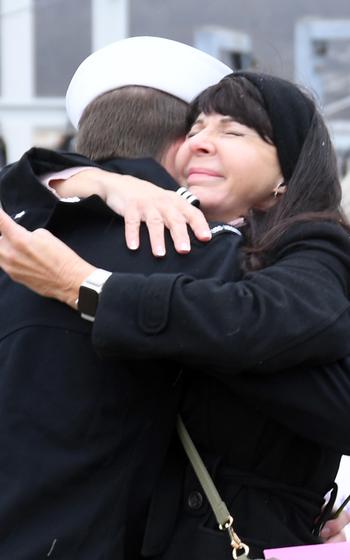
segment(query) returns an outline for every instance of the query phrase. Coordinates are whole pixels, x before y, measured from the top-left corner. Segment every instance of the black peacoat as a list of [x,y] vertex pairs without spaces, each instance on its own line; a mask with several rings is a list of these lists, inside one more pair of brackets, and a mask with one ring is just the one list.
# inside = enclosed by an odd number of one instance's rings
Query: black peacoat
[[[64,560],[111,560],[138,557],[150,498],[164,460],[176,416],[182,384],[178,363],[164,365],[160,359],[149,364],[147,376],[143,363],[98,356],[91,342],[91,324],[81,318],[77,312],[58,302],[40,297],[0,272],[0,449],[0,559],[5,560],[34,560],[48,556]],[[215,236],[210,246],[193,240],[193,252],[187,257],[177,254],[168,239],[168,256],[164,259],[156,259],[152,256],[146,232],[139,252],[128,251],[124,241],[124,223],[96,195],[76,203],[61,202],[37,180],[37,174],[71,165],[92,165],[87,159],[74,155],[54,154],[46,150],[32,149],[15,165],[4,169],[1,185],[1,201],[5,210],[27,229],[46,227],[96,266],[114,271],[152,273],[188,271],[199,277],[211,276],[218,272],[233,278],[240,273],[235,259],[242,236],[233,230]],[[169,188],[178,187],[161,167],[151,160],[121,161],[105,163],[105,168],[141,175]],[[124,330],[124,320],[115,329]]]

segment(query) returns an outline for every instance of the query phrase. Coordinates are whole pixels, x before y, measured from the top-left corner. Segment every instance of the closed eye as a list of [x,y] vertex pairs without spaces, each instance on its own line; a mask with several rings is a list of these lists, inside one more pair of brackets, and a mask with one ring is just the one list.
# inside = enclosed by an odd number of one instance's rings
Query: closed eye
[[199,130],[190,130],[187,134],[187,136],[185,137],[190,138],[194,136],[199,133]]
[[237,137],[241,137],[246,136],[243,133],[235,131],[225,131],[225,134],[230,135],[236,136]]

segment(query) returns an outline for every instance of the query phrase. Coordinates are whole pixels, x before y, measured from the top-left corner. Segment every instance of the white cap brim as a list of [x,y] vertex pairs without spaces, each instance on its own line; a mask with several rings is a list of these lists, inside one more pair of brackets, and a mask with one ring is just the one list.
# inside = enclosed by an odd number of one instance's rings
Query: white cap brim
[[202,91],[232,72],[232,69],[219,60],[206,53],[188,45],[175,41],[159,37],[144,36],[127,38],[111,44],[93,53],[82,62],[76,71],[69,85],[66,96],[66,105],[68,116],[74,127],[78,128],[80,118],[87,105],[98,96],[113,89],[130,85],[136,85],[150,87],[163,91],[179,98],[188,103]]

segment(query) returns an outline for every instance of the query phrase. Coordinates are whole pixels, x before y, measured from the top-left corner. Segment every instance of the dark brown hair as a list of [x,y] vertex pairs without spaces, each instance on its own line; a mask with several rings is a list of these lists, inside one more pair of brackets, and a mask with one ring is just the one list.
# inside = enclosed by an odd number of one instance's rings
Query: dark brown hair
[[185,135],[187,104],[183,101],[169,94],[151,88],[138,86],[126,86],[103,94],[92,101],[85,109],[79,123],[79,131],[77,137],[77,151],[82,154],[95,160],[101,161],[118,157],[152,157],[159,161],[171,143]]
[[[313,99],[294,84],[289,82],[289,86],[305,97],[308,108],[312,104],[313,116],[305,139],[303,143],[292,174],[288,181],[287,190],[274,206],[263,212],[252,209],[247,217],[246,237],[247,243],[245,248],[246,258],[244,265],[245,270],[258,269],[266,265],[271,257],[271,252],[283,233],[296,222],[315,220],[326,220],[340,223],[345,229],[350,230],[350,226],[341,209],[341,189],[335,152],[325,123],[317,108]],[[267,109],[266,103],[257,87],[247,77],[232,74],[206,90],[196,98],[190,106],[187,121],[188,131],[200,113],[217,113],[230,116],[235,120],[255,130],[264,141],[275,144],[274,130]],[[285,88],[287,82],[283,81]],[[268,78],[274,80],[273,76]]]
[[257,132],[265,142],[272,143],[273,135],[272,126],[268,115],[264,106],[262,97],[258,90],[249,81],[244,78],[224,78],[219,83],[208,88],[198,96],[195,99],[191,104],[187,116],[187,131],[191,128],[200,113],[210,114],[211,113],[217,113],[231,117],[236,121],[257,131]]
[[259,268],[270,260],[268,254],[280,237],[294,224],[300,222],[320,220],[329,221],[338,223],[348,231],[350,231],[350,225],[341,208],[341,200],[342,194],[335,152],[326,126],[320,114],[316,112],[292,176],[288,183],[287,191],[274,206],[264,213],[251,211],[249,218],[248,236],[251,244],[247,249],[247,254],[251,256],[250,268]]

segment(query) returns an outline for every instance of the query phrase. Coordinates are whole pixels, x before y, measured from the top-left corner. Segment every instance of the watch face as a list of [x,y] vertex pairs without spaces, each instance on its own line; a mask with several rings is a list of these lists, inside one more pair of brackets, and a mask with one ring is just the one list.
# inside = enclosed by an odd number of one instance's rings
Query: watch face
[[81,284],[79,292],[78,309],[80,313],[91,317],[95,317],[98,303],[99,299],[99,294],[93,289]]

